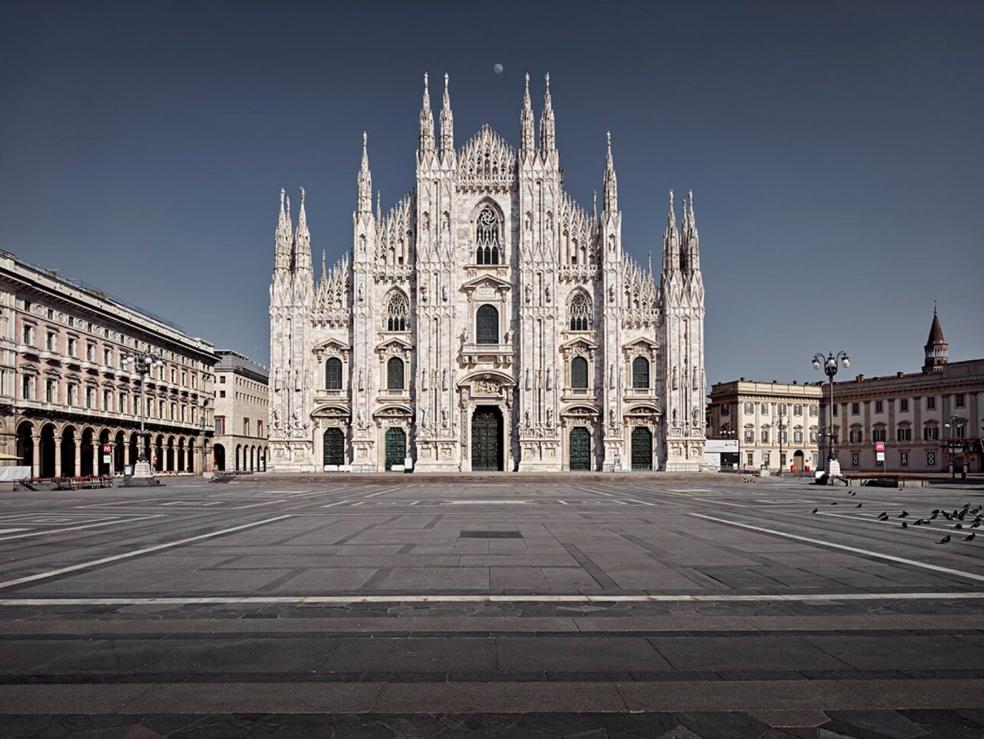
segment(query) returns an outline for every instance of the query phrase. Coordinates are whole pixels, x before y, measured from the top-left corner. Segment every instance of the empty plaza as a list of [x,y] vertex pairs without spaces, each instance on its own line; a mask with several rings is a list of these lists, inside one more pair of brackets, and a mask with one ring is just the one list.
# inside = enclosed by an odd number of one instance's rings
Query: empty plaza
[[771,729],[786,732],[907,726],[908,735],[979,736],[984,729],[984,537],[976,537],[976,510],[984,501],[980,488],[817,487],[800,480],[742,482],[732,475],[682,479],[652,476],[531,478],[459,477],[438,481],[395,475],[367,480],[339,477],[298,483],[246,478],[222,485],[181,479],[161,488],[8,493],[0,518],[0,709],[6,736],[51,729],[120,737],[136,727],[168,735],[206,733],[233,736],[363,728],[371,735],[435,735],[451,727],[463,733],[535,733],[544,727],[654,735],[685,729],[697,736],[758,736]]

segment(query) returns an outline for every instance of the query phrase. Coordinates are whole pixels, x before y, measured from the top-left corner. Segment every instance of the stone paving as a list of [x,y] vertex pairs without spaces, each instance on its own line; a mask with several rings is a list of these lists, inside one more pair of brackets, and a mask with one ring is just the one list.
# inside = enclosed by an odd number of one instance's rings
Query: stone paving
[[984,490],[823,488],[796,481],[740,482],[731,477],[596,480],[571,476],[514,482],[507,476],[417,482],[394,474],[391,480],[344,478],[296,483],[253,478],[222,485],[179,479],[160,489],[6,493],[0,508],[0,734],[6,736],[312,736],[799,736],[984,736],[984,535],[971,539]]

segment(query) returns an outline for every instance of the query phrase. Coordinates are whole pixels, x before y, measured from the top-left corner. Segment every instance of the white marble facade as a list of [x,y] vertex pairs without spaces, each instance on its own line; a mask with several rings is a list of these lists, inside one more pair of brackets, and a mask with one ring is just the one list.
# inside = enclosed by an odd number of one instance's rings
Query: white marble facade
[[523,99],[518,150],[486,125],[457,150],[446,75],[437,136],[425,76],[415,187],[383,215],[377,198],[375,211],[365,134],[358,178],[352,249],[314,280],[303,189],[295,228],[284,193],[276,233],[275,264],[270,291],[271,347],[270,464],[275,471],[348,470],[371,473],[407,463],[420,471],[698,470],[703,455],[705,385],[703,343],[704,299],[692,195],[683,202],[679,228],[671,194],[659,278],[623,252],[616,176],[609,136],[601,199],[587,212],[564,191],[548,78],[537,132],[527,83]]

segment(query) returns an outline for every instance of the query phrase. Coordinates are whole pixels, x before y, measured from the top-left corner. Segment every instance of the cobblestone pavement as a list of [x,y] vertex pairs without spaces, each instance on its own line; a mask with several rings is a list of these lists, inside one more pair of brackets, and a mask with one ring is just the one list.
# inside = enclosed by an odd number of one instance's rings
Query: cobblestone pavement
[[164,488],[4,493],[0,507],[0,731],[3,736],[361,736],[984,737],[984,531],[970,540],[984,496],[980,489],[823,488],[796,481],[739,482],[736,478],[587,480],[572,475],[532,482],[511,482],[507,476],[423,483],[406,476],[367,483],[349,478],[293,483],[247,479],[223,485],[176,479]]

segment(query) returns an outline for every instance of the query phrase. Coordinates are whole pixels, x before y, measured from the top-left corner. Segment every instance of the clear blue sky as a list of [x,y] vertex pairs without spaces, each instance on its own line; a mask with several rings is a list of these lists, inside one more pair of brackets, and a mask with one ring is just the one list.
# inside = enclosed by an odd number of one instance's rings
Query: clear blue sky
[[765,2],[579,3],[50,2],[7,2],[0,5],[0,247],[171,318],[190,332],[267,361],[267,297],[279,187],[306,187],[315,251],[334,259],[350,245],[361,130],[368,129],[374,182],[386,208],[412,187],[422,72],[450,73],[458,145],[486,121],[516,143],[524,72],[534,74],[534,107],[542,107],[542,73],[550,71],[560,153],[569,191],[587,207],[602,178],[605,130],[613,134],[626,248],[642,261],[651,249],[658,262],[667,188],[695,191],[707,293],[707,378],[820,379],[808,365],[814,351],[847,349],[858,372],[874,375],[919,367],[935,297],[954,360],[984,356],[982,265],[984,222],[984,5],[980,2]]

